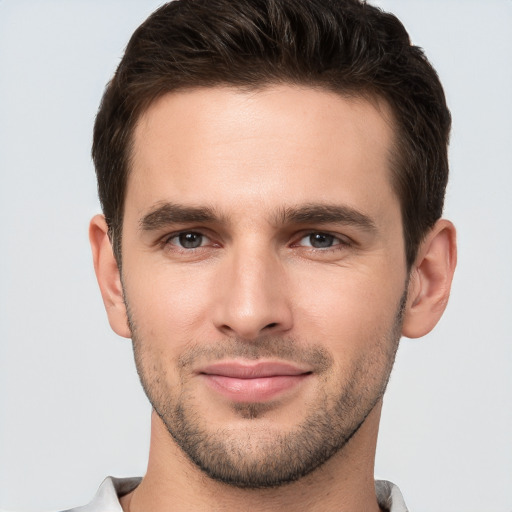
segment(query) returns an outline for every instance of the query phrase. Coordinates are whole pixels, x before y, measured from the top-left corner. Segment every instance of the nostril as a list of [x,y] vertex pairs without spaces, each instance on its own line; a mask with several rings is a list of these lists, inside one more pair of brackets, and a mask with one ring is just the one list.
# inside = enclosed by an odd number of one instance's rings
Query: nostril
[[276,327],[278,325],[275,321],[274,323],[271,323],[264,327],[266,328],[264,329],[268,329]]

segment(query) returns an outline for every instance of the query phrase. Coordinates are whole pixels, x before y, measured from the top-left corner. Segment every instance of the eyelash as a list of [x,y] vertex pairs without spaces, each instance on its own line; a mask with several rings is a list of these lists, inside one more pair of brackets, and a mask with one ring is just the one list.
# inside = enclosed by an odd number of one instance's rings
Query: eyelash
[[321,236],[330,239],[333,244],[327,247],[314,247],[313,245],[299,246],[298,243],[295,243],[291,246],[306,247],[311,250],[322,252],[334,251],[343,249],[352,245],[346,237],[339,235],[335,235],[328,232],[320,231],[312,231],[302,235],[299,239],[299,242],[309,237],[310,243],[312,237],[320,235]]
[[[304,248],[310,251],[323,253],[342,250],[352,246],[352,241],[345,236],[332,234],[325,231],[308,231],[300,234],[300,236],[294,239],[298,241],[292,243],[290,247]],[[163,238],[160,245],[169,250],[173,250],[191,254],[205,248],[208,244],[203,245],[204,241],[212,240],[209,236],[199,230],[187,230],[173,233]],[[194,235],[202,238],[201,243],[198,247],[184,247],[178,243],[172,243],[172,240],[189,235]],[[307,238],[311,241],[311,237],[318,235],[331,239],[332,245],[325,247],[315,247],[312,245],[300,245],[300,242]],[[212,243],[210,247],[220,247],[220,244]]]
[[[209,240],[210,238],[205,234],[199,231],[191,230],[187,231],[182,231],[171,234],[165,237],[162,241],[162,245],[168,249],[171,245],[173,248],[173,250],[183,251],[188,253],[195,252],[200,249],[204,248],[205,246],[201,244],[200,246],[196,247],[184,247],[177,244],[173,244],[172,240],[178,238],[182,236],[191,235],[195,235],[203,238],[202,243],[205,239]],[[218,244],[214,244],[214,246],[219,246]]]

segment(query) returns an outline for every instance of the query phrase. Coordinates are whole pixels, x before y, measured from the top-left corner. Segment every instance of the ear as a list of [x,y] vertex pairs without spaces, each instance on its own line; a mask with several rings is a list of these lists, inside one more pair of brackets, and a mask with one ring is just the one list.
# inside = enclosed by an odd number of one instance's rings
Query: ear
[[446,307],[448,300],[457,258],[456,243],[456,233],[455,228],[451,222],[441,219],[433,227],[420,245],[417,257],[410,274],[407,302],[402,331],[403,335],[410,338],[417,338],[423,336],[432,330],[441,317]]
[[112,246],[108,234],[107,224],[103,215],[97,215],[90,221],[89,232],[89,236],[93,257],[94,267],[97,279],[111,328],[119,335],[126,338],[130,338],[131,334],[128,323],[126,308],[124,301],[119,269],[113,253]]

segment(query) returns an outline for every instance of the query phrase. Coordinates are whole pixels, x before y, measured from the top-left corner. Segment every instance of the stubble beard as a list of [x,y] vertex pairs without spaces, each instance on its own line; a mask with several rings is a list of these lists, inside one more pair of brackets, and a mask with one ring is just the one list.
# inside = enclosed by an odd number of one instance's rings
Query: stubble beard
[[[273,488],[293,482],[309,474],[342,450],[359,429],[384,394],[394,361],[399,342],[406,299],[406,292],[402,296],[391,330],[373,345],[373,352],[367,354],[335,388],[341,390],[337,396],[330,396],[325,389],[312,403],[303,404],[307,414],[301,423],[285,433],[265,422],[254,428],[254,422],[271,415],[274,403],[232,403],[232,410],[239,418],[247,420],[248,428],[210,428],[194,401],[194,397],[184,384],[188,369],[201,357],[213,361],[225,357],[254,359],[271,357],[308,364],[312,367],[320,380],[332,378],[333,357],[321,346],[302,346],[291,338],[266,337],[256,341],[247,342],[231,338],[224,344],[214,347],[194,346],[179,358],[177,368],[159,369],[154,360],[148,361],[144,349],[145,342],[139,335],[136,324],[125,297],[133,343],[136,366],[143,387],[155,411],[178,446],[196,466],[212,479],[238,488],[253,489]],[[181,389],[178,394],[166,384],[165,370],[180,372]]]

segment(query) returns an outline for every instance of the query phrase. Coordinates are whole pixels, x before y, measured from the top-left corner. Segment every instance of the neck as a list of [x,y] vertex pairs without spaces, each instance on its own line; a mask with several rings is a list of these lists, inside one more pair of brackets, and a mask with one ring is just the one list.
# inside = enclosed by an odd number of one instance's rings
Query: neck
[[307,512],[379,511],[374,489],[374,459],[381,407],[380,401],[344,448],[320,467],[298,481],[277,488],[265,489],[242,489],[212,480],[193,464],[175,443],[158,416],[152,412],[151,445],[147,474],[135,491],[120,500],[124,512],[141,512],[146,510],[161,512],[170,510],[205,511],[221,510],[226,511],[250,510],[254,512],[279,511]]

